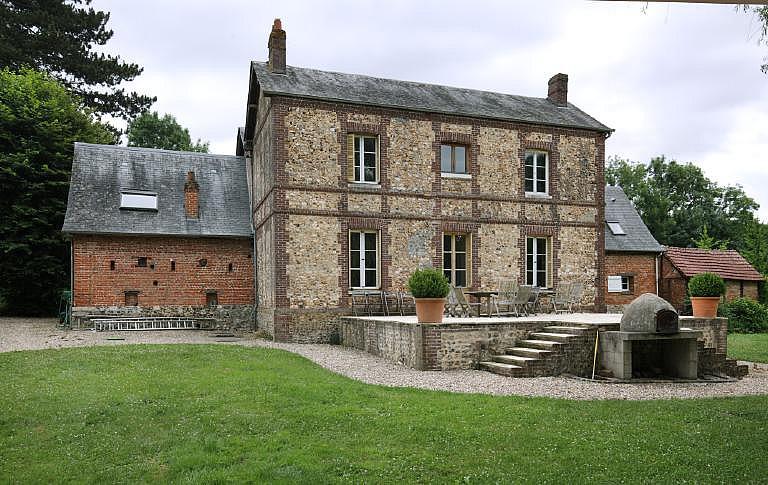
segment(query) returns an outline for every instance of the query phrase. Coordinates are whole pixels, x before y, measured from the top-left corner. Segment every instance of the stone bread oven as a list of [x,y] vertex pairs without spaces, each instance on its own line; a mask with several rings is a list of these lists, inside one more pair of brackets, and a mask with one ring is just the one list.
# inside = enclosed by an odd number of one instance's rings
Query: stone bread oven
[[607,331],[600,334],[601,365],[611,371],[616,378],[623,379],[643,378],[680,379],[698,379],[698,361],[697,340],[703,336],[703,332],[679,327],[678,314],[667,301],[653,294],[646,293],[636,299],[626,307],[620,325],[620,331]]

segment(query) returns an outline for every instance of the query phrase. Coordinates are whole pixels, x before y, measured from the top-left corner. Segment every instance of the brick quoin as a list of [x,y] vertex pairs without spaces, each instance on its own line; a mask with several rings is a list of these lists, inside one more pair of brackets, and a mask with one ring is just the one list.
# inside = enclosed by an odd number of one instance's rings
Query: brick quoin
[[[138,291],[138,305],[142,307],[171,305],[205,306],[206,302],[206,291],[216,291],[219,305],[252,305],[254,301],[253,288],[253,260],[251,256],[251,239],[199,238],[176,237],[75,235],[72,239],[74,266],[74,307],[111,306],[125,306],[125,291]],[[147,266],[140,268],[137,264],[140,257],[147,257]],[[205,267],[200,266],[200,259],[206,259]],[[116,268],[110,269],[113,260]],[[172,260],[176,268],[172,272]]]

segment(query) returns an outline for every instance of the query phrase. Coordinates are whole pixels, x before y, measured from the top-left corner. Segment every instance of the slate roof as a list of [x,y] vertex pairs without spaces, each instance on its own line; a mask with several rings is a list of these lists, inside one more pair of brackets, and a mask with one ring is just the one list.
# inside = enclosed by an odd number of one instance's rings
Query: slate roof
[[530,97],[405,81],[287,66],[285,75],[270,72],[265,62],[252,62],[252,71],[264,95],[279,95],[419,111],[424,112],[485,118],[586,129],[607,132],[613,131],[569,102],[567,107],[559,107],[545,98]]
[[690,277],[700,273],[709,272],[717,274],[724,279],[754,281],[761,281],[765,278],[756,270],[735,250],[710,250],[694,248],[684,248],[670,247],[666,249],[665,255],[680,272],[686,277]]
[[[65,233],[239,237],[250,237],[252,233],[249,216],[249,199],[245,161],[243,157],[141,148],[75,143],[75,149],[67,209],[63,229]],[[120,192],[125,189],[156,192],[158,197],[158,211],[141,211],[120,209]],[[199,219],[186,219],[184,206],[184,185],[188,171],[194,171],[199,187]]]
[[[605,232],[605,250],[619,252],[648,252],[661,253],[664,248],[654,238],[630,201],[620,187],[606,186],[605,191],[605,217],[606,223]],[[614,235],[608,226],[607,222],[618,222],[624,230],[625,235]]]

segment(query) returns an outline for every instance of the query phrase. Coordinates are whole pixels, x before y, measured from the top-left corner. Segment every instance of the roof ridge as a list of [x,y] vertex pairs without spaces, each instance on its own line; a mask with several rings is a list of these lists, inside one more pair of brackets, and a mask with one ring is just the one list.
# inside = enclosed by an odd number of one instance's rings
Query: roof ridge
[[157,148],[141,147],[125,146],[119,145],[99,144],[75,141],[74,143],[75,147],[79,146],[92,147],[96,147],[104,149],[134,151],[160,153],[165,153],[181,155],[190,155],[206,157],[214,157],[218,158],[225,157],[240,159],[244,159],[245,157],[236,155],[222,154],[188,151],[163,149]]

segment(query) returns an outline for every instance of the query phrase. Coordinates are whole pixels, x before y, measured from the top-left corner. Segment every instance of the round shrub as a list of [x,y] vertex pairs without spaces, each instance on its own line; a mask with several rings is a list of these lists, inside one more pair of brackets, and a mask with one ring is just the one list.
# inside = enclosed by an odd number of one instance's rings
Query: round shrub
[[717,297],[722,296],[725,292],[725,284],[723,279],[719,276],[713,273],[702,273],[694,276],[688,281],[688,289],[691,297]]
[[768,331],[768,308],[754,300],[747,298],[737,298],[723,305],[722,314],[729,319],[729,331],[741,333],[755,333]]
[[433,268],[423,268],[415,271],[410,277],[408,281],[408,288],[414,298],[444,298],[448,295],[450,288],[448,280],[441,271]]

